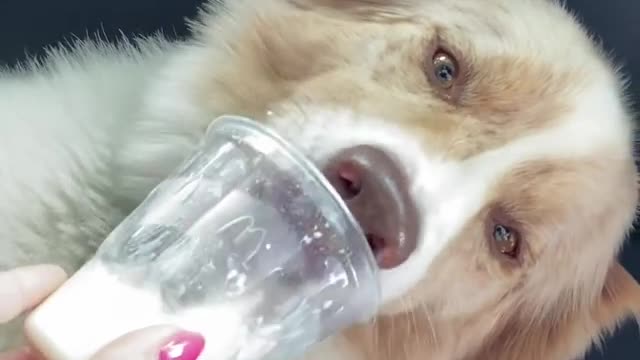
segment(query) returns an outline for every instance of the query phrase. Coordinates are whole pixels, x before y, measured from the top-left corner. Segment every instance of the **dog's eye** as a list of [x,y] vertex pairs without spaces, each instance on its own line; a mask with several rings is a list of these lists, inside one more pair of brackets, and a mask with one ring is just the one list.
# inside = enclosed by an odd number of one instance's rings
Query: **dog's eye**
[[519,236],[515,231],[508,227],[499,224],[494,226],[493,233],[493,239],[496,245],[496,249],[502,254],[510,257],[515,258],[518,256],[519,246]]
[[439,50],[435,52],[433,59],[433,72],[434,78],[438,83],[438,85],[444,88],[449,88],[454,85],[455,82],[459,75],[459,70],[457,62],[455,58],[448,53],[443,50]]

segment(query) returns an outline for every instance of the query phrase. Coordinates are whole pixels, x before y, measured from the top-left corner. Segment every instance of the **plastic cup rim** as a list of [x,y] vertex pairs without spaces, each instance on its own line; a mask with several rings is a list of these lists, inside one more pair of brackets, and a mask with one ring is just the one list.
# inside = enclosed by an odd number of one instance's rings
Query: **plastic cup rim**
[[[262,136],[266,136],[294,161],[304,167],[306,171],[310,174],[313,180],[328,192],[332,200],[345,215],[350,224],[360,237],[363,242],[366,243],[366,237],[361,227],[337,191],[315,165],[299,150],[294,145],[287,141],[271,128],[264,124],[246,117],[235,115],[221,115],[214,119],[207,128],[206,135],[218,128],[221,129],[228,126],[240,128],[256,133]],[[372,274],[376,282],[376,291],[379,299],[380,293],[380,288],[377,263],[371,251],[366,251],[365,257],[373,274]]]

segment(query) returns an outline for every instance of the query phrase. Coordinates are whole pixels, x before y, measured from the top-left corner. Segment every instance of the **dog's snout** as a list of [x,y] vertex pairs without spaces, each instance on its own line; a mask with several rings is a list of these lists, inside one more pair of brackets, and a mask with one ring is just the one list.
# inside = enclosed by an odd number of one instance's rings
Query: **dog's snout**
[[380,267],[384,269],[394,268],[405,262],[416,247],[419,222],[417,209],[408,189],[409,181],[403,169],[385,152],[375,147],[363,145],[341,151],[329,160],[324,170],[325,175],[344,200],[365,233]]

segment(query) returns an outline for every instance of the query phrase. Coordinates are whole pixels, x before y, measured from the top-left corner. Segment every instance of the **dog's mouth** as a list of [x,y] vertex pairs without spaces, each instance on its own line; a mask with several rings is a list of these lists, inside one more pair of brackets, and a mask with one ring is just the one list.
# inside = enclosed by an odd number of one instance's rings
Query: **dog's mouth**
[[408,178],[400,166],[385,152],[375,147],[363,145],[344,150],[332,157],[322,171],[341,196],[360,225],[377,260],[379,267],[383,269],[392,269],[402,265],[416,248],[419,229],[418,210],[408,191]]

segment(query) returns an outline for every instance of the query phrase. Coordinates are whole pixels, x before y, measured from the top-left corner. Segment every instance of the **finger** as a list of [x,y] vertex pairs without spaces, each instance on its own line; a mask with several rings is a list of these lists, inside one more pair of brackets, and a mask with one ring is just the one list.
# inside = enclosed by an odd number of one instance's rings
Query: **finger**
[[124,359],[147,360],[196,360],[203,350],[205,342],[203,337],[199,334],[181,331],[173,327],[162,327],[158,326],[136,331],[128,334],[116,340],[97,353],[91,360],[120,360]]
[[33,266],[23,267],[4,272],[0,272],[0,324],[5,323],[20,315],[21,313],[34,307],[42,301],[65,281],[67,277],[65,273],[61,268],[51,265],[37,265]]
[[22,349],[0,354],[0,360],[40,360],[41,358],[31,351],[32,350],[26,347]]

